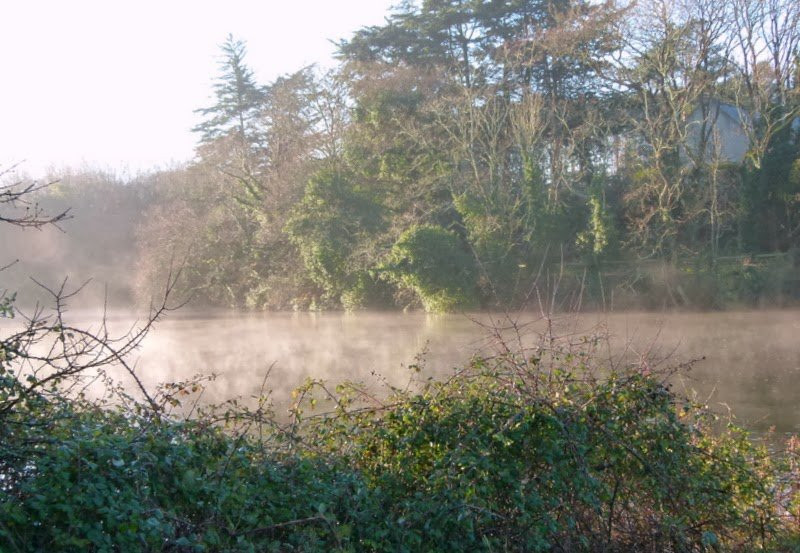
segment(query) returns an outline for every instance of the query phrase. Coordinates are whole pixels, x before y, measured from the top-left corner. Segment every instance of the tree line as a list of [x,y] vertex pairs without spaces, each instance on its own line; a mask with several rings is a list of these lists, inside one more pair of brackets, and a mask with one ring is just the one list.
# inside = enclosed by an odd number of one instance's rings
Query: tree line
[[245,44],[230,36],[223,45],[213,104],[201,110],[195,161],[182,168],[146,176],[124,192],[147,204],[135,227],[138,287],[145,290],[177,260],[184,265],[180,287],[209,305],[266,309],[421,307],[432,311],[518,306],[532,300],[533,283],[556,283],[598,304],[616,298],[649,297],[675,305],[691,303],[713,306],[755,300],[771,290],[778,295],[797,294],[796,245],[800,236],[800,5],[792,0],[610,0],[602,3],[579,0],[428,0],[402,3],[378,26],[364,28],[338,44],[338,66],[325,74],[309,67],[260,85],[247,64]]

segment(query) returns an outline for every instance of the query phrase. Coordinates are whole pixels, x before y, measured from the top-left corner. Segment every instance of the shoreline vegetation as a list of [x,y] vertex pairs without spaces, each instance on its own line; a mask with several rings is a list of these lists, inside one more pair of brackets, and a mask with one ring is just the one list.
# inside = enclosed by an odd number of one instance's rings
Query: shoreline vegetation
[[[481,309],[505,311],[529,304],[534,283],[597,308],[706,308],[799,304],[800,296],[800,8],[795,0],[737,0],[721,6],[716,0],[611,2],[525,0],[517,2],[407,2],[388,13],[385,24],[362,29],[338,42],[338,65],[324,73],[310,66],[263,84],[249,68],[245,43],[229,35],[223,44],[210,105],[198,109],[196,157],[185,165],[135,176],[125,180],[90,168],[55,171],[35,199],[52,213],[72,208],[75,219],[61,221],[66,236],[38,236],[1,229],[21,282],[32,274],[58,281],[66,273],[108,282],[110,298],[147,305],[163,283],[171,263],[184,267],[176,289],[202,306],[248,310],[424,309],[437,312]],[[24,255],[31,250],[48,253],[37,262]]]

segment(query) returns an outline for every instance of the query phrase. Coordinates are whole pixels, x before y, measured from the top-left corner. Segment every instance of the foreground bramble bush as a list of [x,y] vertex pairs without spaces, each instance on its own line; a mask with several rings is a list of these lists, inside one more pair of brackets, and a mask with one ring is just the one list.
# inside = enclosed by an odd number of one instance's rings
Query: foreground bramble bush
[[[262,409],[253,411],[231,405],[177,422],[140,405],[138,409],[100,408],[85,401],[54,397],[31,397],[0,417],[0,551],[607,551],[783,551],[800,542],[785,521],[796,503],[796,466],[772,458],[735,427],[714,433],[709,413],[678,398],[660,378],[637,370],[606,371],[597,377],[589,357],[556,354],[544,359],[509,355],[478,361],[446,382],[428,382],[412,392],[395,390],[379,406],[365,407],[360,389],[343,387],[336,393],[318,395],[325,387],[312,381],[301,390],[292,425],[273,424]],[[332,399],[335,408],[330,414],[304,416],[312,406]],[[186,387],[177,386],[168,403],[175,403]],[[0,393],[14,393],[6,378]]]
[[[781,529],[774,499],[776,470],[765,450],[752,445],[744,432],[732,427],[717,435],[710,430],[710,414],[679,400],[662,382],[639,372],[615,372],[598,380],[582,369],[549,371],[521,370],[518,362],[504,358],[490,362],[482,361],[446,383],[430,383],[419,395],[401,395],[377,418],[370,412],[335,420],[328,418],[319,425],[328,431],[330,452],[338,452],[363,476],[369,487],[385,495],[386,526],[401,526],[400,543],[405,550],[570,551],[655,551],[770,550]],[[393,550],[398,544],[385,541],[372,544],[378,550]]]

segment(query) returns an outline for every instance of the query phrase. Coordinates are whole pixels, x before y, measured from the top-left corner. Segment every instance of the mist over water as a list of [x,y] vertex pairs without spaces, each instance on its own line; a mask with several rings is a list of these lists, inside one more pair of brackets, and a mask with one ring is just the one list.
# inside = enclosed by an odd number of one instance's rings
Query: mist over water
[[[379,388],[381,381],[403,387],[411,378],[446,377],[477,353],[492,353],[494,347],[486,329],[466,315],[428,315],[420,312],[296,313],[213,311],[181,309],[157,324],[138,351],[137,370],[148,387],[212,373],[218,375],[202,395],[203,402],[216,403],[239,396],[246,399],[259,392],[266,373],[272,367],[265,386],[272,394],[279,417],[291,403],[291,391],[309,377],[335,382],[360,381]],[[598,323],[607,325],[616,354],[627,347],[633,355],[647,352],[671,365],[705,357],[674,383],[680,391],[697,396],[721,413],[730,409],[745,426],[761,433],[773,426],[779,433],[800,431],[800,309],[796,309],[661,313],[651,312],[620,312],[560,317],[560,332],[589,333]],[[138,316],[123,308],[136,302],[134,281],[139,269],[136,254],[136,226],[142,215],[142,201],[135,189],[97,179],[96,191],[50,201],[52,213],[71,207],[75,217],[64,222],[61,229],[23,229],[0,224],[0,266],[20,260],[2,272],[2,289],[18,292],[16,306],[30,313],[35,303],[51,306],[53,298],[30,277],[55,290],[69,274],[68,291],[91,278],[92,282],[69,302],[68,318],[79,328],[96,328],[103,316],[97,305],[109,304],[109,325],[118,335],[131,328]],[[115,198],[114,194],[126,196],[100,209],[91,198]],[[503,316],[486,314],[473,317],[485,324]],[[540,318],[536,312],[521,316],[522,323]],[[14,328],[16,321],[0,320],[1,329]],[[419,375],[408,367],[416,362],[423,367]],[[152,287],[162,289],[163,281],[155,281]],[[145,320],[146,308],[137,319]]]
[[[291,403],[291,391],[309,377],[335,382],[358,381],[379,389],[381,380],[398,387],[407,384],[411,376],[445,378],[479,352],[491,354],[495,349],[486,329],[481,326],[503,318],[499,315],[429,315],[422,313],[276,313],[256,314],[186,311],[177,313],[160,322],[145,340],[138,357],[138,372],[147,386],[186,379],[198,374],[216,374],[200,401],[215,404],[241,395],[245,400],[258,393],[267,372],[272,366],[265,388],[271,392],[279,417]],[[731,410],[741,424],[761,434],[773,427],[780,433],[800,431],[800,344],[800,309],[701,313],[655,313],[637,312],[557,317],[557,332],[579,335],[590,332],[602,323],[610,331],[612,354],[645,355],[662,360],[662,367],[703,358],[674,381],[677,391],[695,396],[722,414]],[[112,314],[109,325],[122,330],[134,321],[129,316]],[[77,323],[89,324],[98,319],[87,313],[74,314]],[[538,314],[521,315],[520,322],[537,321]],[[410,366],[417,363],[423,365],[419,375]],[[544,324],[533,322],[531,330],[542,329]]]

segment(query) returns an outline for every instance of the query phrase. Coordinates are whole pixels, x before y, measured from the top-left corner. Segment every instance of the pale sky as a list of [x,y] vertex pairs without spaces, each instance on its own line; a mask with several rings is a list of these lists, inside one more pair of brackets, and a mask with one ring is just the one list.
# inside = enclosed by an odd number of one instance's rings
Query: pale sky
[[23,171],[37,177],[48,167],[89,165],[128,173],[191,159],[196,138],[189,130],[199,121],[193,110],[211,104],[211,85],[218,72],[219,47],[229,32],[247,43],[247,61],[261,84],[311,63],[331,66],[334,47],[329,41],[347,37],[360,26],[381,24],[396,0],[134,0],[17,0],[3,3],[0,15],[0,165],[23,161]]

